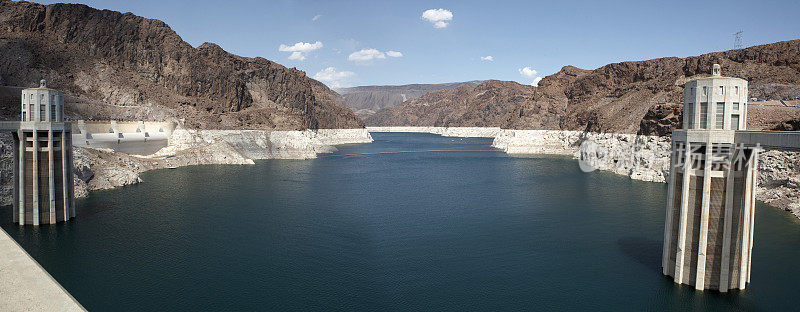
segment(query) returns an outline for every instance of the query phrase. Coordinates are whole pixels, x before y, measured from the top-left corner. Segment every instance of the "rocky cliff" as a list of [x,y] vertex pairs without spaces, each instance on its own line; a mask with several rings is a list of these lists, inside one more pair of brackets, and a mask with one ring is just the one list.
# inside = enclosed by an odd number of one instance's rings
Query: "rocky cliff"
[[[464,86],[450,90],[433,91],[420,98],[405,102],[397,107],[382,110],[365,120],[368,125],[379,126],[491,126],[513,129],[536,129],[569,130],[657,135],[667,135],[680,120],[683,85],[690,78],[707,76],[713,63],[721,64],[724,75],[744,78],[750,82],[751,96],[763,99],[788,99],[800,96],[800,39],[686,58],[673,57],[611,64],[593,70],[584,70],[569,65],[539,82],[539,87],[524,86],[511,82],[489,81],[477,86]],[[756,122],[749,124],[755,127],[767,127]]]
[[344,105],[352,110],[361,118],[365,118],[384,108],[396,106],[406,101],[415,99],[430,91],[455,88],[465,84],[478,84],[483,81],[470,81],[465,82],[434,84],[420,84],[377,86],[362,86],[338,89],[336,91],[343,96]]
[[[446,89],[429,92],[418,98],[407,101],[398,106],[386,108],[365,119],[366,124],[372,126],[429,126],[452,127],[507,127],[509,122],[520,116],[515,111],[525,103],[534,101],[535,87],[508,81],[491,80],[476,85],[472,84],[467,84],[451,89]],[[549,119],[548,108],[539,108],[537,122],[544,126],[557,126],[557,121]]]
[[[339,104],[341,97],[321,83],[306,76],[304,72],[286,67],[262,58],[246,58],[229,53],[213,43],[205,43],[196,48],[187,43],[162,21],[74,4],[56,4],[48,5],[0,0],[0,81],[7,86],[28,87],[38,85],[39,79],[47,79],[50,87],[65,91],[69,95],[66,106],[69,117],[89,119],[151,119],[154,114],[163,118],[185,118],[187,127],[223,129],[255,128],[293,130],[323,128],[358,128],[364,126],[352,112]],[[17,111],[17,101],[2,100],[3,110]]]

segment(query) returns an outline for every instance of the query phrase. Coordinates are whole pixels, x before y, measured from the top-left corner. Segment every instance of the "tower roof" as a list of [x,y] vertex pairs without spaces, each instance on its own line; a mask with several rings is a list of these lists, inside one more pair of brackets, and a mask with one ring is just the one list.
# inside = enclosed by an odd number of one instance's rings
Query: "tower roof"
[[711,72],[711,76],[705,77],[699,77],[688,80],[691,81],[708,80],[719,79],[735,79],[742,80],[746,82],[746,80],[741,78],[736,77],[732,77],[722,76],[721,73],[721,66],[718,64],[713,64]]
[[46,80],[42,79],[41,81],[40,79],[40,85],[39,87],[29,88],[23,89],[26,90],[36,90],[51,91],[60,92],[59,90],[53,89],[47,87],[47,83]]

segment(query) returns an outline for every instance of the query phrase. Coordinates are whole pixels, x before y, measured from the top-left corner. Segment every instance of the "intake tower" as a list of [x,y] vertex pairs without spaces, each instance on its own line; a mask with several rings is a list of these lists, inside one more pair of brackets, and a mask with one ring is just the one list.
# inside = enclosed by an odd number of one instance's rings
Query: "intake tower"
[[745,79],[721,76],[719,65],[714,64],[711,77],[692,80],[686,83],[684,91],[683,128],[675,131],[672,138],[672,150],[662,264],[663,274],[673,277],[676,283],[690,285],[699,290],[713,289],[724,292],[730,289],[744,289],[750,278],[750,261],[752,253],[754,211],[759,146],[755,146],[748,140],[737,140],[737,131],[744,133],[746,128],[748,83]]
[[21,121],[16,123],[4,123],[2,129],[13,133],[15,147],[14,152],[15,184],[13,221],[18,224],[52,224],[70,219],[75,216],[73,176],[73,162],[71,138],[71,124],[64,121],[64,93],[46,87],[46,81],[42,80],[39,87],[22,90],[21,107]]

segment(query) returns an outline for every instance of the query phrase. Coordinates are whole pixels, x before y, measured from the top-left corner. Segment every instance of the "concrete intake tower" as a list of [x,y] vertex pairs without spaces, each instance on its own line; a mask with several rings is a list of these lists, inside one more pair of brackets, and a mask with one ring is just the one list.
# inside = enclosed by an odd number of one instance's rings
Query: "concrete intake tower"
[[14,152],[15,184],[13,221],[18,224],[52,224],[70,219],[75,216],[73,176],[73,157],[71,139],[71,124],[64,121],[64,94],[59,91],[47,88],[43,79],[39,87],[22,90],[21,107],[21,122],[4,122],[2,127],[4,131],[12,131],[15,147]]
[[724,292],[730,289],[744,289],[750,278],[750,261],[752,253],[753,227],[759,146],[748,140],[740,140],[746,127],[748,83],[745,79],[720,76],[720,65],[714,64],[711,77],[695,79],[686,83],[684,90],[683,128],[672,133],[672,148],[662,262],[663,274],[673,277],[676,283],[694,286],[698,290],[717,290]]

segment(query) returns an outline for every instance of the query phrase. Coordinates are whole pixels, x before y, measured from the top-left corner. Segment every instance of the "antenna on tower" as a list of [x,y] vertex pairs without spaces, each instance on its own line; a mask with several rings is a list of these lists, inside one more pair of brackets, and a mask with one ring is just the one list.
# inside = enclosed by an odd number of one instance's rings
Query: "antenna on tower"
[[741,30],[734,34],[735,38],[734,45],[734,49],[741,49],[742,47],[742,35],[743,31]]

